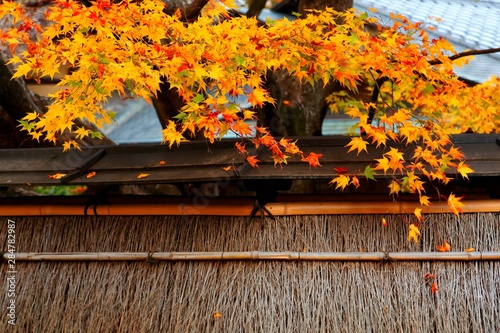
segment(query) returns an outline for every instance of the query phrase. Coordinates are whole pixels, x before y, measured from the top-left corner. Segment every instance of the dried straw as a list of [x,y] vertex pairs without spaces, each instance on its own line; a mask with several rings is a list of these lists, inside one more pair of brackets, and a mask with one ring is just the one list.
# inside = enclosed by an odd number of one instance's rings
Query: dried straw
[[[5,315],[0,323],[0,331],[27,332],[356,332],[500,332],[500,264],[496,261],[359,262],[299,261],[218,261],[120,262],[18,262],[16,308],[18,326],[9,328]],[[500,213],[470,213],[457,218],[449,214],[428,215],[421,226],[422,238],[419,244],[408,242],[406,236],[410,215],[375,215],[293,216],[280,218],[276,221],[257,219],[247,223],[245,218],[229,217],[174,217],[170,216],[138,217],[16,217],[16,232],[17,252],[241,252],[250,251],[273,252],[431,252],[446,239],[456,252],[472,247],[484,252],[500,252]],[[440,291],[432,294],[426,274],[434,275]],[[6,309],[7,295],[2,292],[0,307]],[[6,222],[0,226],[0,233],[6,235]],[[388,227],[382,227],[380,218],[388,220]],[[2,266],[1,275],[7,270]]]

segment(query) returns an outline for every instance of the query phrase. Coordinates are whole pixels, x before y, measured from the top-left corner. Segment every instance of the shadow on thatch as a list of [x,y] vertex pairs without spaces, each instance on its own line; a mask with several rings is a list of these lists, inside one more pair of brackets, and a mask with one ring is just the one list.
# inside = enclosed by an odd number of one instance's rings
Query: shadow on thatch
[[[324,332],[500,332],[500,262],[351,262],[199,261],[190,262],[17,262],[17,332]],[[358,215],[279,217],[277,221],[257,219],[248,223],[240,217],[15,217],[17,252],[67,252],[234,251],[435,251],[435,245],[447,240],[457,252],[472,247],[485,251],[500,251],[500,213],[463,214],[459,219],[449,214],[428,215],[422,227],[422,239],[418,245],[406,241],[406,215]],[[426,273],[436,276],[439,291],[433,295],[424,277]],[[6,309],[6,293],[0,297],[0,308]],[[7,321],[4,316],[0,326],[0,331],[6,331]],[[380,221],[383,216],[388,220],[388,227],[383,227]],[[5,222],[0,228],[0,232],[5,235]]]

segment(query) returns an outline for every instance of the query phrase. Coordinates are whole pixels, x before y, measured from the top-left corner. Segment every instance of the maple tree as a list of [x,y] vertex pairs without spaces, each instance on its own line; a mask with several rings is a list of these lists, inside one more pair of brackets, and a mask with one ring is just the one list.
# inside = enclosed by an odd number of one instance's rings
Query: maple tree
[[[468,131],[491,133],[500,129],[500,80],[496,78],[470,88],[455,75],[453,66],[466,64],[467,59],[456,53],[451,44],[442,38],[432,40],[418,22],[414,24],[401,15],[392,15],[392,26],[385,26],[375,33],[367,32],[366,25],[381,25],[366,13],[358,13],[352,9],[341,13],[331,9],[313,10],[293,21],[285,19],[262,23],[251,17],[229,15],[228,8],[234,8],[232,1],[208,1],[199,15],[188,15],[180,11],[166,10],[164,2],[156,0],[112,2],[97,0],[89,8],[76,1],[55,0],[44,16],[50,24],[43,28],[32,20],[21,5],[4,1],[0,9],[0,17],[12,20],[12,28],[0,31],[0,39],[7,44],[13,55],[9,63],[16,66],[14,77],[39,78],[45,76],[53,77],[65,65],[72,71],[61,79],[59,91],[51,95],[52,102],[45,113],[31,112],[20,120],[21,127],[34,139],[55,142],[65,133],[74,133],[63,145],[64,150],[78,147],[78,140],[100,136],[98,132],[81,125],[86,122],[101,127],[113,121],[113,114],[102,107],[114,93],[124,98],[143,98],[150,101],[165,83],[179,95],[184,105],[175,118],[166,120],[162,133],[164,140],[170,147],[200,133],[211,143],[232,132],[243,140],[235,147],[251,166],[257,167],[261,161],[247,151],[245,144],[270,149],[274,166],[281,166],[294,157],[308,163],[312,167],[320,167],[321,154],[304,154],[294,140],[274,137],[269,129],[255,124],[259,109],[277,103],[265,83],[271,72],[286,73],[302,85],[322,88],[334,83],[345,88],[329,95],[326,100],[333,112],[343,111],[357,121],[346,153],[366,154],[372,148],[383,149],[383,153],[362,171],[342,170],[330,183],[338,189],[359,185],[360,175],[373,180],[376,172],[390,173],[393,177],[388,187],[391,195],[406,192],[418,194],[422,206],[431,204],[423,186],[426,180],[448,183],[453,172],[466,179],[473,170],[465,163],[463,154],[451,143],[450,134]],[[447,200],[453,213],[458,215],[463,204],[452,193]],[[403,143],[412,148],[413,156],[406,156],[404,151],[390,146],[391,143]],[[372,95],[370,102],[358,98],[360,86]],[[411,224],[409,239],[416,241],[419,233],[416,224]],[[237,100],[243,94],[252,107],[244,110]],[[286,99],[285,107],[293,103]],[[420,210],[414,214],[421,219]]]

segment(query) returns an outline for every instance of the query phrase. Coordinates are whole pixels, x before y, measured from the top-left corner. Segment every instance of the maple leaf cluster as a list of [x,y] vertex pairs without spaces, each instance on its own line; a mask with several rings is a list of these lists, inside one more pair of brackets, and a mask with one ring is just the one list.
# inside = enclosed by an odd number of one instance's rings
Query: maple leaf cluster
[[[255,109],[275,101],[265,87],[264,77],[269,71],[284,70],[302,82],[312,84],[336,81],[352,92],[357,92],[361,83],[371,91],[378,91],[377,99],[367,103],[344,91],[327,97],[332,110],[341,110],[358,120],[355,128],[365,135],[352,137],[348,152],[365,153],[372,146],[384,148],[383,154],[363,171],[367,179],[374,179],[375,172],[391,173],[390,193],[410,192],[418,194],[422,205],[429,205],[429,197],[424,195],[423,178],[447,184],[450,171],[454,170],[466,179],[473,170],[464,162],[462,153],[450,141],[450,134],[471,130],[487,134],[500,129],[500,80],[495,78],[484,84],[468,87],[456,77],[451,56],[457,52],[444,38],[431,39],[418,23],[413,23],[399,15],[392,15],[392,24],[373,34],[364,29],[366,24],[380,25],[375,19],[354,10],[339,13],[329,8],[292,21],[284,19],[261,24],[254,18],[228,16],[226,10],[235,6],[230,1],[212,2],[193,22],[185,23],[179,15],[167,15],[161,0],[127,1],[113,2],[97,0],[88,8],[75,1],[55,0],[44,16],[50,24],[43,28],[31,20],[23,6],[5,1],[0,8],[0,18],[9,17],[13,27],[0,32],[0,39],[7,44],[13,55],[9,62],[17,67],[14,77],[53,77],[63,65],[72,69],[60,82],[61,89],[50,96],[52,101],[45,114],[32,113],[20,120],[21,127],[35,138],[55,142],[64,132],[74,132],[77,139],[97,134],[75,124],[77,120],[103,127],[113,121],[113,115],[102,107],[115,93],[124,98],[144,98],[149,101],[159,91],[161,82],[166,81],[179,92],[186,105],[162,132],[165,144],[177,145],[191,134],[200,132],[211,142],[221,139],[230,132],[252,143],[255,148],[263,146],[270,150],[274,165],[282,165],[295,156],[315,167],[320,166],[321,155],[313,152],[306,156],[292,140],[272,138],[267,129],[255,126]],[[341,189],[359,184],[358,176],[340,173],[330,183]],[[240,144],[238,150],[250,165],[257,167],[260,161]],[[413,149],[413,157],[395,148],[385,149],[389,142],[404,143]],[[461,209],[460,198],[449,197],[450,210],[457,215]],[[64,150],[79,146],[74,139],[64,143]],[[242,95],[252,108],[244,110],[239,102]]]

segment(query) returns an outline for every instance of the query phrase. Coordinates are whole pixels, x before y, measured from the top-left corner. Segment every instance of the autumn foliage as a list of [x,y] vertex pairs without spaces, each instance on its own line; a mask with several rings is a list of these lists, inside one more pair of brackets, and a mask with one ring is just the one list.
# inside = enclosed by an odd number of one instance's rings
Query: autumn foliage
[[[186,102],[186,106],[163,130],[164,142],[171,146],[185,140],[193,133],[201,132],[211,143],[232,132],[254,147],[264,146],[271,151],[274,164],[281,166],[294,157],[305,161],[312,167],[320,167],[320,154],[303,155],[295,141],[271,137],[267,129],[255,126],[256,108],[275,101],[265,87],[265,76],[268,71],[284,70],[304,83],[326,83],[336,80],[347,89],[327,98],[333,112],[341,110],[357,120],[347,151],[361,155],[373,147],[385,148],[381,156],[356,174],[340,173],[330,183],[340,190],[359,183],[358,175],[372,180],[375,172],[394,175],[389,187],[391,195],[406,192],[418,194],[423,205],[429,204],[423,185],[426,180],[448,183],[453,172],[467,178],[472,169],[464,162],[464,155],[451,143],[450,135],[468,130],[483,133],[498,131],[500,124],[499,79],[469,88],[454,75],[453,65],[466,63],[463,57],[453,61],[448,57],[457,53],[444,38],[431,39],[418,23],[413,23],[401,16],[394,14],[392,23],[373,35],[364,28],[368,24],[378,24],[375,19],[353,10],[341,13],[328,9],[292,21],[285,19],[260,24],[255,18],[230,17],[225,9],[233,7],[229,0],[220,2],[210,1],[197,20],[187,23],[178,15],[169,16],[163,12],[164,4],[157,0],[111,2],[98,0],[89,8],[75,1],[56,0],[45,15],[50,25],[44,28],[33,22],[24,8],[6,0],[0,8],[0,17],[9,16],[13,28],[0,32],[0,37],[14,54],[10,61],[17,69],[14,77],[38,78],[55,75],[64,64],[72,70],[60,81],[61,90],[51,96],[52,103],[45,114],[31,113],[21,120],[21,126],[35,139],[53,141],[65,131],[75,132],[77,139],[99,134],[74,124],[77,119],[102,126],[113,122],[113,114],[102,108],[113,93],[125,98],[143,97],[148,100],[157,93],[162,81],[168,81]],[[379,92],[375,101],[364,102],[351,96],[361,84]],[[258,167],[259,160],[246,151],[244,142],[236,148],[252,166]],[[413,156],[405,156],[404,152],[390,146],[391,142],[405,143],[413,149]],[[460,198],[449,197],[450,207],[456,215],[461,209]],[[251,109],[243,109],[235,98],[245,95]],[[64,150],[79,146],[76,140],[64,142]]]

